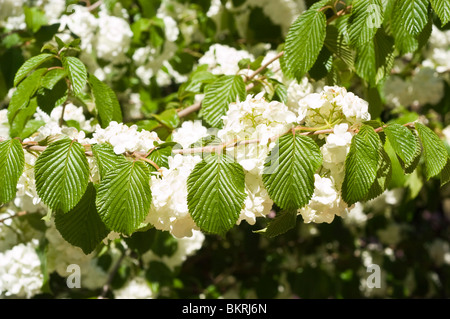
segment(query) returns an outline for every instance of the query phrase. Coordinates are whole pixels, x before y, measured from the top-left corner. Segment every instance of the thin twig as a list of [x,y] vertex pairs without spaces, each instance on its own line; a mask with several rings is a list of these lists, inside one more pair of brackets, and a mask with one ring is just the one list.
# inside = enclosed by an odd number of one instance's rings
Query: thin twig
[[3,223],[8,220],[14,218],[23,216],[28,214],[28,212],[26,211],[21,211],[14,215],[11,215],[2,219],[0,219],[0,223]]

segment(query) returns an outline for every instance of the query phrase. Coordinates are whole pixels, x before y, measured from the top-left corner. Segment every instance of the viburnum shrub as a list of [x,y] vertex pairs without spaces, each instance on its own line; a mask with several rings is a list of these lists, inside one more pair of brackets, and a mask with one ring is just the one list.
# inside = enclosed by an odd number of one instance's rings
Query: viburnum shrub
[[[407,187],[409,175],[421,180],[439,179],[442,187],[450,180],[449,152],[440,131],[418,107],[440,102],[448,82],[440,74],[448,74],[448,59],[446,70],[437,59],[443,53],[448,57],[448,46],[433,56],[428,50],[431,36],[450,20],[450,3],[446,0],[361,0],[345,1],[323,0],[307,3],[287,27],[273,17],[272,26],[284,35],[281,41],[257,46],[257,34],[246,33],[250,50],[245,50],[246,41],[234,47],[219,43],[237,30],[221,29],[218,13],[241,16],[240,10],[267,12],[268,8],[249,1],[215,1],[179,8],[184,1],[162,1],[160,5],[138,0],[136,5],[123,1],[99,1],[89,6],[76,5],[50,18],[38,7],[24,7],[26,35],[5,32],[6,48],[21,45],[26,37],[37,46],[15,72],[6,109],[0,111],[0,204],[14,203],[26,211],[45,210],[45,222],[52,223],[64,240],[88,255],[105,247],[116,238],[130,239],[153,228],[180,239],[213,234],[224,236],[242,221],[254,226],[261,219],[265,225],[252,231],[268,238],[283,235],[300,223],[333,223],[337,217],[345,219],[351,210],[382,195],[396,182],[396,187]],[[401,114],[391,109],[396,106],[412,106],[416,112]],[[20,29],[11,18],[3,17],[5,30]],[[13,292],[10,287],[0,284],[0,290],[28,297],[35,293]],[[403,71],[396,63],[400,57],[407,66]],[[399,93],[402,84],[407,89],[417,85],[408,93]],[[414,69],[421,59],[426,61],[421,69]],[[448,107],[448,102],[439,116],[444,117]],[[407,74],[413,74],[409,84],[405,79]],[[435,82],[430,92],[425,86]]]

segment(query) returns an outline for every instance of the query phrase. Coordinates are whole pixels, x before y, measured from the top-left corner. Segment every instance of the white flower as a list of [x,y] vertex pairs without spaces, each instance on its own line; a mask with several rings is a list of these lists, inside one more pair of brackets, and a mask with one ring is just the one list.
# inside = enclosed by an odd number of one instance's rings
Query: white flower
[[370,120],[370,114],[368,111],[368,103],[350,92],[347,92],[345,88],[336,86],[325,86],[322,92],[318,93],[311,93],[299,101],[299,109],[298,107],[299,120],[304,119],[306,126],[313,127],[318,127],[344,121],[350,124],[360,123],[364,121]]
[[445,241],[439,238],[437,238],[430,244],[427,247],[428,252],[431,258],[437,266],[441,266],[444,264],[450,265],[450,245],[448,241]]
[[208,65],[208,68],[211,73],[216,74],[234,75],[239,71],[238,62],[243,59],[247,58],[253,61],[254,60],[254,56],[246,51],[242,50],[238,50],[232,47],[226,45],[218,44],[214,44],[209,47],[208,51],[198,60],[199,65],[205,64]]
[[127,62],[128,60],[126,55],[128,51],[133,33],[127,21],[121,18],[107,15],[108,14],[100,10],[98,21],[98,30],[95,45],[97,56],[102,59],[109,61],[115,64],[119,64]]
[[91,144],[100,143],[108,143],[112,145],[116,154],[121,154],[127,151],[132,152],[136,151],[141,152],[147,152],[155,146],[155,142],[162,143],[156,132],[151,132],[144,130],[139,132],[137,126],[133,125],[129,127],[125,124],[112,121],[104,130],[98,126],[93,135],[93,137],[90,141]]
[[175,270],[176,267],[181,266],[186,259],[191,256],[201,248],[203,244],[205,237],[203,233],[197,230],[192,231],[192,236],[188,237],[181,238],[177,238],[177,248],[175,252],[170,256],[165,255],[159,256],[152,252],[151,250],[145,253],[142,257],[143,262],[147,264],[152,261],[158,261],[162,262],[168,266],[171,270]]
[[152,176],[151,186],[152,196],[152,205],[145,222],[154,225],[156,229],[167,231],[179,238],[192,236],[192,231],[198,228],[190,216],[187,203],[187,179],[197,163],[201,161],[201,156],[185,156],[178,154],[173,157],[169,157],[169,169],[162,167],[162,179],[157,176]]
[[20,29],[25,29],[26,26],[25,21],[25,17],[23,9],[27,1],[21,0],[0,0],[0,25],[4,27],[9,30]]
[[9,124],[7,114],[7,109],[2,109],[4,110],[0,110],[0,137],[5,138],[9,138]]
[[44,278],[41,269],[41,265],[36,249],[39,243],[36,239],[26,244],[21,244],[17,245],[3,253],[0,253],[0,295],[17,297],[20,298],[30,298],[39,293],[40,293]]
[[75,5],[71,6],[73,13],[69,15],[63,15],[60,20],[60,31],[63,31],[66,27],[73,33],[82,39],[82,41],[80,45],[82,49],[87,51],[89,53],[93,51],[93,44],[95,37],[95,33],[97,29],[98,25],[98,21],[94,15],[85,7],[80,5]]
[[115,299],[150,299],[154,298],[154,294],[146,280],[142,277],[135,277],[127,282],[123,287],[114,291]]
[[305,223],[315,222],[316,223],[324,223],[322,222],[331,223],[334,219],[335,215],[345,217],[347,213],[347,205],[342,199],[339,192],[336,190],[335,185],[332,179],[315,174],[314,193],[308,205],[298,211],[303,217]]
[[201,121],[184,121],[180,128],[176,129],[172,134],[172,140],[180,144],[182,148],[187,148],[191,145],[199,141],[200,139],[208,136],[208,129],[202,125]]

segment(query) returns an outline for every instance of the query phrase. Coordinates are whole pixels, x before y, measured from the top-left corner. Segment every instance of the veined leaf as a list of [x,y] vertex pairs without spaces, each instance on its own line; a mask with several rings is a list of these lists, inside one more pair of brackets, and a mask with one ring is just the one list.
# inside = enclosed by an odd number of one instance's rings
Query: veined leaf
[[386,133],[391,145],[401,160],[406,164],[410,164],[413,160],[415,156],[416,150],[416,139],[413,133],[409,129],[402,125],[396,124],[390,124],[382,130]]
[[269,222],[268,226],[261,230],[255,231],[255,233],[259,233],[264,235],[270,238],[275,237],[284,233],[295,227],[296,223],[297,215],[297,210],[289,210],[278,212],[275,218]]
[[394,40],[386,34],[383,28],[379,28],[376,34],[372,41],[368,42],[363,46],[358,49],[355,64],[356,73],[362,78],[368,82],[371,86],[375,86],[387,76],[392,68],[394,60]]
[[284,74],[295,77],[299,81],[314,64],[323,46],[326,34],[326,17],[324,12],[320,11],[321,7],[326,2],[322,1],[315,4],[297,18],[291,26],[287,34],[284,49],[286,54],[282,57],[283,63],[281,63]]
[[404,32],[405,32],[411,35],[418,35],[423,29],[427,23],[428,19],[428,8],[429,0],[396,0],[392,13],[392,29],[396,37],[402,37]]
[[[166,142],[168,143],[163,143],[155,147],[155,149],[146,157],[151,160],[159,166],[160,168],[163,167],[169,168],[168,162],[168,158],[172,155],[172,147],[177,144],[174,142]],[[149,170],[153,170],[155,169],[153,166],[149,165]]]
[[431,129],[420,123],[416,121],[415,127],[419,135],[423,148],[423,152],[425,161],[425,165],[426,177],[428,179],[435,176],[439,174],[446,165],[448,156],[447,151],[443,142]]
[[442,23],[442,25],[446,25],[450,20],[450,2],[447,0],[431,0],[431,4],[433,9],[436,13],[440,19]]
[[383,193],[387,189],[392,177],[392,165],[389,156],[385,150],[382,143],[380,143],[378,151],[379,157],[376,177],[374,182],[370,188],[364,200],[368,201],[377,197]]
[[422,145],[419,137],[415,134],[417,134],[417,133],[413,134],[415,139],[415,149],[413,159],[409,164],[404,163],[402,159],[397,155],[397,158],[401,167],[406,174],[411,174],[417,167],[419,163],[422,156]]
[[89,180],[89,166],[85,154],[85,150],[81,144],[67,138],[64,138],[49,145],[36,161],[35,170],[36,187],[38,195],[47,206],[54,210],[60,210],[63,212],[69,212],[79,202],[86,190]]
[[140,225],[148,214],[150,207],[152,198],[150,186],[150,173],[147,167],[144,163],[137,161],[132,162],[128,161],[125,163],[121,164],[107,172],[99,187],[97,195],[96,204],[100,217],[107,227],[111,230],[129,235],[133,233]]
[[306,136],[289,134],[281,137],[266,159],[263,172],[263,182],[268,192],[270,197],[281,209],[286,210],[298,209],[304,207],[310,200],[314,192],[314,174],[322,163],[322,155],[318,146],[312,139]]
[[352,3],[352,14],[348,20],[349,26],[348,30],[350,39],[351,46],[360,47],[373,39],[384,18],[383,15],[383,8],[381,0],[354,0]]
[[65,240],[73,245],[81,248],[86,255],[92,252],[104,238],[108,235],[109,231],[100,218],[97,211],[95,202],[96,196],[96,190],[93,184],[89,183],[85,193],[79,202],[73,209],[66,213],[59,211],[56,212],[55,217],[55,226]]
[[0,143],[0,176],[2,177],[2,181],[0,184],[0,204],[8,202],[15,197],[16,193],[16,189],[17,183],[23,171],[25,161],[24,156],[24,152],[21,143],[16,139],[10,139],[12,140],[7,140]]
[[57,83],[61,80],[67,75],[65,70],[63,69],[53,69],[47,72],[46,72],[42,78],[41,83],[42,87],[43,87],[49,90],[52,90]]
[[81,60],[75,57],[70,56],[68,57],[63,57],[62,62],[63,62],[63,66],[67,73],[72,85],[72,89],[75,95],[79,95],[83,90],[86,84],[87,80],[87,71],[85,66]]
[[23,81],[22,81],[13,94],[10,101],[8,109],[8,120],[10,124],[12,124],[16,115],[20,110],[25,109],[28,105],[30,100],[33,96],[40,85],[42,76],[48,69],[42,68],[35,71]]
[[54,57],[54,55],[52,54],[44,53],[39,55],[38,55],[31,58],[26,61],[25,62],[19,69],[16,74],[14,78],[14,86],[17,86],[30,72],[38,67],[43,63],[48,60]]
[[241,76],[226,75],[221,77],[211,84],[206,87],[205,96],[202,105],[203,118],[211,125],[215,127],[222,127],[222,118],[226,113],[230,103],[235,102],[239,99],[241,101],[245,100],[245,84]]
[[92,149],[97,165],[99,169],[100,179],[102,180],[106,175],[109,171],[122,165],[127,163],[126,158],[121,154],[116,154],[113,148],[110,144],[104,143],[96,144],[92,145]]
[[349,153],[347,155],[345,162],[345,175],[342,187],[342,196],[344,200],[349,206],[364,199],[368,193],[376,178],[379,165],[379,146],[381,143],[379,136],[371,126],[363,125],[360,130],[352,139]]
[[107,127],[111,121],[122,122],[122,115],[120,105],[114,92],[110,87],[101,81],[92,74],[89,74],[89,83],[94,99],[96,107],[99,117],[99,121],[102,128]]
[[447,157],[447,162],[443,170],[441,171],[440,176],[441,183],[441,187],[448,183],[450,180],[450,156],[448,159]]
[[187,182],[188,195],[187,198],[189,211],[195,223],[202,230],[211,233],[223,235],[234,226],[239,217],[241,211],[246,197],[245,190],[245,178],[243,168],[231,158],[225,155],[212,154],[197,164],[189,176]]

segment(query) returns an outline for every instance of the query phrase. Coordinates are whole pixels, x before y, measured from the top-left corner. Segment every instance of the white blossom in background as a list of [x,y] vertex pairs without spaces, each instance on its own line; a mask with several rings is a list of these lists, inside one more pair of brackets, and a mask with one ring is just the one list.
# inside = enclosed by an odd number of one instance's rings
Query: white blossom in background
[[417,67],[411,77],[411,78],[404,79],[399,76],[393,75],[387,78],[384,87],[384,93],[387,105],[393,108],[401,106],[406,107],[411,106],[415,106],[417,107],[429,104],[433,105],[438,103],[444,95],[444,80],[435,69],[428,67]]
[[438,267],[440,267],[445,264],[446,265],[450,265],[450,246],[449,242],[439,238],[435,239],[434,239],[432,243],[427,246],[427,249],[430,257]]
[[343,220],[344,224],[351,226],[364,227],[368,219],[368,215],[364,213],[364,207],[362,203],[358,202],[357,202],[352,209],[349,210],[347,216]]
[[100,11],[98,21],[98,30],[95,41],[95,49],[97,57],[116,64],[126,63],[128,59],[126,54],[130,46],[133,33],[127,21],[121,18],[108,15],[105,11]]
[[165,264],[170,269],[173,271],[177,267],[182,265],[186,260],[190,256],[194,255],[202,246],[205,239],[205,235],[201,231],[195,230],[192,232],[192,236],[188,237],[181,238],[177,238],[177,248],[175,252],[170,256],[162,255],[164,256],[159,256],[153,253],[151,250],[142,255],[142,259],[144,263],[148,264],[152,261],[159,261]]
[[66,11],[67,7],[66,1],[64,0],[45,0],[41,1],[43,2],[40,6],[45,14],[49,24],[59,23],[59,19],[64,12]]
[[156,229],[168,231],[177,238],[193,236],[193,230],[199,229],[195,224],[189,213],[187,202],[187,179],[197,163],[201,161],[201,156],[185,156],[178,154],[169,158],[169,168],[161,167],[162,176],[151,176],[152,203],[150,211],[144,222],[154,225]]
[[425,54],[425,60],[423,61],[423,65],[434,69],[435,68],[437,72],[442,73],[450,71],[450,30],[441,31],[437,27],[433,25],[432,31]]
[[5,138],[9,138],[9,124],[7,114],[7,109],[2,109],[4,110],[0,110],[0,137]]
[[41,271],[41,263],[37,254],[36,249],[39,243],[38,240],[34,240],[25,244],[19,244],[8,250],[3,253],[0,253],[0,296],[23,298],[30,298],[41,292],[44,277]]
[[26,26],[25,21],[25,17],[24,13],[23,8],[26,3],[26,0],[0,0],[0,26],[2,26],[9,30],[20,29],[25,29]]
[[238,50],[234,48],[229,46],[216,43],[210,46],[207,52],[199,59],[198,64],[200,65],[204,64],[208,65],[208,69],[211,73],[216,74],[234,75],[239,71],[238,62],[243,59],[247,58],[253,61],[255,56],[244,50]]
[[5,208],[0,214],[0,219],[5,219],[0,225],[0,253],[10,249],[18,243],[18,235],[16,231],[11,227],[13,220],[12,216],[16,215],[16,211],[12,209]]
[[162,143],[156,132],[150,132],[145,130],[139,131],[137,125],[128,126],[122,123],[119,123],[112,121],[109,126],[103,129],[98,124],[93,136],[93,138],[89,140],[91,144],[99,143],[108,143],[112,145],[116,154],[121,154],[125,152],[147,152],[155,146],[155,142]]
[[145,278],[137,276],[128,281],[123,287],[114,291],[114,295],[115,299],[151,299],[155,297],[154,293],[147,282]]

